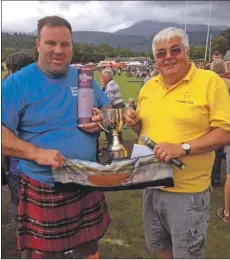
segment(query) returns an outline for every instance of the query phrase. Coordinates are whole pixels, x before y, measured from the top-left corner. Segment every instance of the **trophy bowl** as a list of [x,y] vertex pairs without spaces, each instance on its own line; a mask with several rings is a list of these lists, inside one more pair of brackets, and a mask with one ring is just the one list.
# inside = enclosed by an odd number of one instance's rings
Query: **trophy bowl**
[[123,125],[123,115],[124,111],[121,107],[117,109],[110,109],[102,111],[101,112],[102,117],[103,119],[101,128],[105,130],[108,133],[112,135],[112,144],[110,144],[108,150],[109,154],[109,158],[112,160],[126,159],[128,157],[128,153],[126,148],[121,144],[119,140],[118,133],[122,131]]

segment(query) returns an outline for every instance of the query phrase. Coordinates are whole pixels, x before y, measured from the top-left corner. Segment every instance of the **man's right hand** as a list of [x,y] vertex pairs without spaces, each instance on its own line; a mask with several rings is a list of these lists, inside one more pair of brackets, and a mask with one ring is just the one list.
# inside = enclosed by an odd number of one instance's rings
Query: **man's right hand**
[[59,151],[55,150],[41,149],[39,148],[34,151],[34,156],[32,156],[36,159],[34,159],[38,164],[46,166],[50,166],[53,168],[59,168],[63,167],[65,158]]
[[125,125],[129,127],[132,126],[137,125],[137,124],[140,120],[140,119],[136,111],[132,109],[125,109],[124,114],[124,121]]

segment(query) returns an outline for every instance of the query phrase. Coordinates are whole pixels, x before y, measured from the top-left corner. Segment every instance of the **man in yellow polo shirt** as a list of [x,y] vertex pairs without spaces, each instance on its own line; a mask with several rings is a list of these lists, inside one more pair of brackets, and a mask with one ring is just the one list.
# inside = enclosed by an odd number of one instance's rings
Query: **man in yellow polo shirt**
[[168,162],[173,158],[181,157],[182,161],[187,165],[185,169],[181,170],[173,166],[173,171],[175,187],[171,188],[165,188],[160,190],[149,188],[144,191],[144,221],[146,242],[150,251],[155,251],[158,258],[204,258],[206,236],[208,227],[209,217],[210,191],[211,173],[214,160],[214,150],[230,143],[230,101],[227,88],[223,80],[216,73],[195,68],[194,64],[189,64],[189,43],[188,36],[183,30],[171,27],[161,31],[154,37],[152,47],[157,66],[160,74],[147,82],[140,91],[137,111],[127,110],[125,114],[125,123],[132,127],[134,131],[140,134],[139,142],[141,145],[141,136],[147,136],[158,144],[153,148],[157,158],[163,162]]

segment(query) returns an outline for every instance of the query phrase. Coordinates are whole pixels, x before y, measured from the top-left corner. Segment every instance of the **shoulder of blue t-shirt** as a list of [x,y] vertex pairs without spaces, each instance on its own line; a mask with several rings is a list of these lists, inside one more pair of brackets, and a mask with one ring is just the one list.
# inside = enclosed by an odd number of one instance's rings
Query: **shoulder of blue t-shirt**
[[[28,82],[30,75],[34,75],[33,76],[35,75],[31,73],[35,73],[40,74],[42,75],[42,71],[39,71],[39,68],[38,68],[36,63],[33,63],[25,67],[14,73],[2,81],[4,82],[2,83],[9,82],[17,81],[19,78],[21,83],[23,80],[24,79]],[[78,70],[76,68],[69,66],[70,72],[73,72],[78,73]],[[44,72],[44,77],[46,77],[45,73]]]
[[[41,80],[45,80],[49,77],[39,69],[36,63],[33,63],[23,68],[17,72],[13,74],[7,78],[2,82],[2,91],[3,95],[7,97],[8,99],[13,97],[16,98],[20,97],[20,102],[24,102],[27,98],[31,91],[37,91],[30,87],[36,85],[36,81],[40,82]],[[110,105],[109,99],[105,93],[101,90],[95,79],[93,85],[95,96],[96,101],[95,105],[99,108],[105,107]],[[77,85],[78,69],[77,69],[69,65],[68,77],[61,77],[56,80],[68,79],[70,77],[76,78],[76,87]],[[20,103],[17,103],[18,107],[20,105]]]

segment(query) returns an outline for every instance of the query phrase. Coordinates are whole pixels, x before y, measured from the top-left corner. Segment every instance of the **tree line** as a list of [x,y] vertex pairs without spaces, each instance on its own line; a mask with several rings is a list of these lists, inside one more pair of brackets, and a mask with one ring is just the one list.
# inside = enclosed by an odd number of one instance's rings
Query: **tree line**
[[[72,62],[77,63],[98,62],[106,58],[111,57],[113,58],[118,57],[124,57],[143,56],[150,57],[152,54],[149,52],[133,52],[129,49],[117,48],[113,48],[107,44],[101,44],[99,45],[83,43],[79,43],[73,42],[73,55]],[[6,56],[16,51],[23,51],[32,55],[33,55],[35,60],[37,59],[37,53],[35,45],[36,37],[31,35],[27,35],[23,33],[16,33],[12,34],[6,33],[2,33],[2,61],[5,61]]]
[[[78,43],[74,42],[73,45],[73,56],[72,63],[79,63],[98,62],[104,59],[110,57],[112,58],[117,57],[127,57],[142,56],[149,57],[153,58],[152,52],[134,52],[128,49],[118,48],[114,48],[106,44],[94,45],[96,44]],[[6,56],[16,51],[23,51],[32,55],[36,61],[38,55],[35,46],[36,36],[30,35],[23,33],[16,33],[12,34],[8,33],[2,33],[2,61],[5,61]],[[219,36],[212,39],[212,48],[211,52],[218,50],[225,54],[227,50],[230,50],[230,27],[224,31]],[[194,60],[197,59],[204,59],[205,53],[205,46],[200,45],[196,46],[190,46],[190,59]]]
[[222,32],[219,36],[213,38],[212,41],[212,51],[219,50],[224,56],[225,54],[229,49],[230,51],[230,28],[228,28]]

